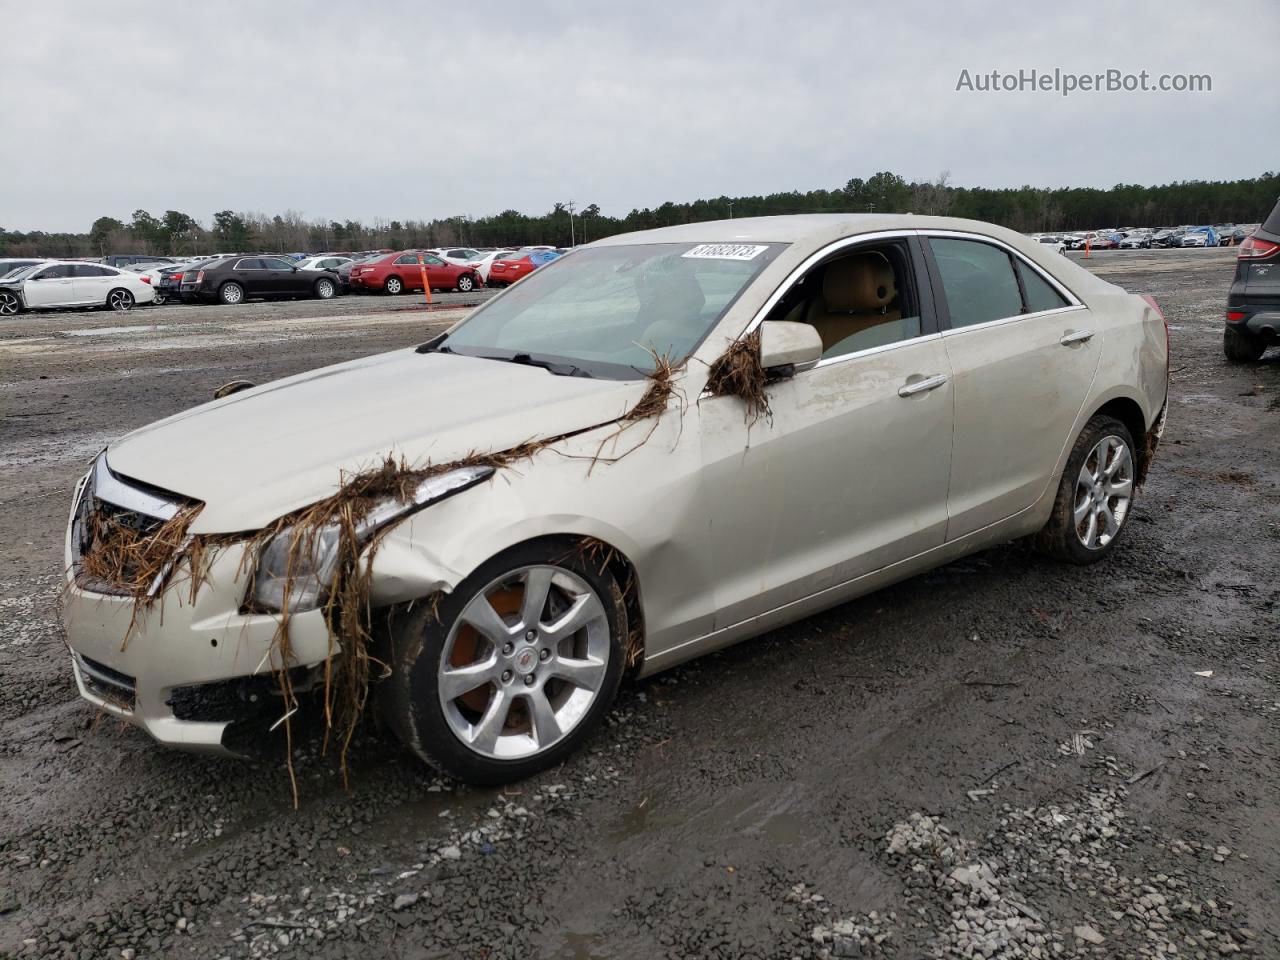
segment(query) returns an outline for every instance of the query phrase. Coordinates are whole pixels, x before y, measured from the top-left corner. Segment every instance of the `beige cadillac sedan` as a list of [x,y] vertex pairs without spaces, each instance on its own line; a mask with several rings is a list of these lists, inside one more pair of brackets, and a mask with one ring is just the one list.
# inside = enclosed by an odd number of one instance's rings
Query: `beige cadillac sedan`
[[[428,344],[327,368],[233,394],[136,431],[106,448],[77,489],[67,541],[66,629],[73,670],[83,698],[173,746],[236,753],[287,714],[280,678],[299,691],[353,663],[357,640],[343,624],[368,623],[371,698],[414,754],[469,782],[506,782],[560,761],[599,726],[624,676],[651,674],[995,544],[1026,536],[1063,562],[1092,564],[1117,546],[1164,423],[1169,349],[1167,327],[1156,303],[1101,280],[1037,242],[983,222],[913,216],[831,215],[765,218],[685,225],[600,240],[540,269]],[[172,561],[156,569],[144,596],[85,568],[104,528],[155,538],[178,516],[192,518]],[[390,456],[413,482],[397,495],[362,505],[354,523],[327,522],[300,539],[294,528]],[[746,354],[739,390],[709,382],[728,356]],[[206,543],[197,584],[191,578],[191,543]],[[339,562],[344,537],[357,537],[355,564]]]

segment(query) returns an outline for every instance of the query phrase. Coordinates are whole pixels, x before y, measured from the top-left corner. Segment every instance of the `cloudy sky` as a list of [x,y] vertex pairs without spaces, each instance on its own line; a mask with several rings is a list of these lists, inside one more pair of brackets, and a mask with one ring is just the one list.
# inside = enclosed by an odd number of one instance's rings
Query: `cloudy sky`
[[[1126,4],[797,0],[773,4],[692,0],[622,4],[591,2],[327,2],[102,3],[2,0],[6,41],[0,72],[6,103],[0,159],[0,226],[10,229],[85,230],[97,216],[178,209],[205,221],[219,208],[367,221],[547,209],[556,201],[596,202],[611,215],[672,200],[836,186],[887,169],[917,180],[945,171],[960,185],[1084,185],[1250,177],[1277,166],[1280,149],[1280,86],[1268,80],[1280,39],[1280,3],[1213,4],[1175,0]],[[1082,74],[1108,70],[1211,74],[1212,93],[957,92],[961,73],[1056,69]]]

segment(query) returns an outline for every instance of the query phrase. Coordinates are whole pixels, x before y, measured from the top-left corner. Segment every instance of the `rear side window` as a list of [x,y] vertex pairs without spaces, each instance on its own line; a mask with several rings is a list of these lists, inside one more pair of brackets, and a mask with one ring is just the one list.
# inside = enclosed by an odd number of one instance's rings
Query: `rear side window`
[[234,269],[241,270],[252,270],[263,269],[261,260],[256,258],[245,258],[238,261],[235,265]]
[[929,241],[940,276],[950,316],[951,328],[960,328],[1015,316],[1022,313],[1022,298],[1009,254],[995,246],[977,241],[934,237]]
[[1017,267],[1023,288],[1026,312],[1031,313],[1070,306],[1067,300],[1036,271],[1018,260]]
[[118,272],[109,268],[90,264],[81,264],[74,267],[74,275],[77,277],[94,277],[115,276],[119,275]]
[[406,254],[396,259],[395,264],[416,264],[418,261],[418,256]]

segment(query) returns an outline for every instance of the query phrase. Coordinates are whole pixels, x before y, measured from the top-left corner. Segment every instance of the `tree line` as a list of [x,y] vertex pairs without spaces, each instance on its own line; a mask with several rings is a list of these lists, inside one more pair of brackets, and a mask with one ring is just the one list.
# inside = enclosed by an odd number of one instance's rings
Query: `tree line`
[[219,252],[273,251],[282,252],[394,249],[456,245],[483,246],[580,243],[623,232],[725,218],[808,213],[890,212],[957,216],[992,222],[1023,232],[1073,230],[1106,227],[1258,222],[1266,218],[1280,193],[1280,173],[1268,172],[1255,178],[1229,181],[1182,181],[1160,185],[1118,184],[1110,188],[993,188],[952,186],[946,173],[929,182],[911,182],[892,172],[879,172],[865,180],[854,177],[838,188],[698,200],[633,210],[624,217],[608,217],[594,203],[573,211],[559,203],[542,215],[528,215],[509,209],[492,216],[370,221],[307,219],[295,211],[272,215],[221,210],[206,224],[186,213],[169,209],[158,217],[140,208],[126,221],[109,216],[98,217],[86,233],[0,230],[0,256],[99,257],[113,252],[174,255]]

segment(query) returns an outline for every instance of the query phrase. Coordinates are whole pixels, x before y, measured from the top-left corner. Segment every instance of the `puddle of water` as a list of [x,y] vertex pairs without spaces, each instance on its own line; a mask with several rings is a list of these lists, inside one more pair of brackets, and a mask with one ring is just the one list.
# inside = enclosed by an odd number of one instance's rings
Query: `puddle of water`
[[130,335],[173,329],[173,325],[159,324],[157,325],[129,326],[99,327],[60,331],[67,336],[87,336]]

